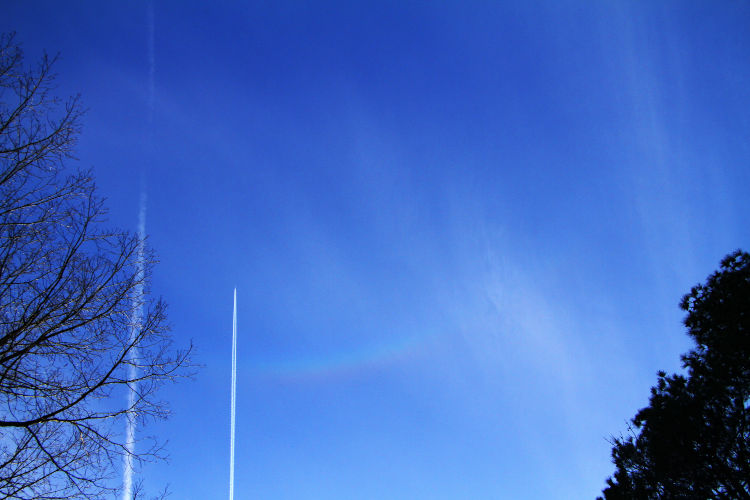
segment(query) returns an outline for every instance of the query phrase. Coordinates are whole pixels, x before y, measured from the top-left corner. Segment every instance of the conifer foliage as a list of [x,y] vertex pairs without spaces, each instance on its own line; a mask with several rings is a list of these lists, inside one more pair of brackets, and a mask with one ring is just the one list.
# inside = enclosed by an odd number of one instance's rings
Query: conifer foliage
[[737,250],[723,259],[719,270],[710,276],[705,284],[697,285],[682,299],[680,307],[688,313],[684,321],[690,337],[695,341],[695,347],[682,357],[686,375],[659,372],[657,385],[651,389],[649,405],[638,412],[632,421],[630,436],[613,439],[612,456],[616,469],[603,492],[604,499],[664,499],[668,498],[723,499],[750,499],[750,254]]

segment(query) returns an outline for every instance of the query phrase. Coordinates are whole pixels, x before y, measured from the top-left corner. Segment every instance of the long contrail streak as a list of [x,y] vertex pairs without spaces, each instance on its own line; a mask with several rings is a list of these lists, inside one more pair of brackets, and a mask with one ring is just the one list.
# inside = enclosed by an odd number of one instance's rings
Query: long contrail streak
[[232,373],[231,396],[231,420],[230,443],[230,470],[229,493],[229,500],[233,500],[234,496],[234,467],[235,445],[235,418],[236,396],[236,350],[237,328],[237,295],[235,287],[234,292],[234,297],[232,337]]
[[[139,354],[138,346],[135,342],[141,330],[145,299],[144,294],[145,269],[144,265],[145,247],[146,201],[145,173],[142,167],[141,174],[141,187],[138,224],[138,238],[136,272],[136,284],[133,290],[132,303],[132,322],[129,343],[131,347],[127,359],[129,363],[128,376],[128,408],[126,415],[126,427],[125,450],[123,470],[123,487],[122,500],[131,500],[133,495],[133,460],[135,452],[135,445],[136,417],[135,406],[137,402],[137,361]],[[148,98],[147,133],[149,149],[147,154],[152,155],[153,121],[155,102],[155,33],[154,10],[153,2],[149,2],[147,6],[147,23],[148,31],[147,46],[148,68]]]
[[142,190],[140,198],[136,271],[136,284],[133,289],[132,304],[132,322],[129,341],[131,346],[127,358],[129,363],[128,372],[128,409],[126,413],[126,436],[123,475],[123,500],[131,500],[132,494],[133,460],[135,449],[136,414],[135,409],[137,394],[137,368],[138,348],[136,340],[141,331],[144,302],[143,284],[145,277],[144,260],[145,250],[146,198],[145,190]]
[[[148,4],[147,16],[148,32],[148,67],[149,71],[148,80],[148,121],[150,127],[153,123],[153,119],[155,104],[155,30],[154,9],[153,2]],[[152,132],[150,129],[148,133]]]

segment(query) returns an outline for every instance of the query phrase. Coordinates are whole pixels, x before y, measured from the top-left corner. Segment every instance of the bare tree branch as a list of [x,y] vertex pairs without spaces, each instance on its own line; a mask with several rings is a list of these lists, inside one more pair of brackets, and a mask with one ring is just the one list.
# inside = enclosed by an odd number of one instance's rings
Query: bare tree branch
[[[148,284],[155,259],[152,251],[139,252],[139,237],[131,233],[102,229],[106,214],[89,172],[67,172],[66,163],[71,157],[83,113],[77,96],[64,103],[52,96],[54,58],[43,57],[35,69],[24,66],[22,52],[11,35],[0,36],[0,499],[93,499],[115,493],[120,484],[112,479],[124,456],[131,453],[125,445],[123,417],[134,414],[140,425],[153,418],[166,418],[169,410],[156,394],[161,385],[188,373],[190,347],[183,351],[174,350],[166,321],[165,302],[149,298]],[[159,442],[141,443],[134,458],[138,463],[162,456]],[[126,405],[125,390],[137,385],[138,389],[130,403]],[[142,307],[143,317],[135,320]],[[137,495],[144,497],[139,485]]]

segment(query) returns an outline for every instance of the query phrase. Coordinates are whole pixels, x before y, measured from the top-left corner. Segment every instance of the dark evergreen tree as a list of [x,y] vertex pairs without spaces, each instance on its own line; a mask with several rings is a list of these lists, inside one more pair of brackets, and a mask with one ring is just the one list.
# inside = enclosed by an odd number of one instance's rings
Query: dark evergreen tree
[[638,412],[633,420],[629,437],[614,439],[612,455],[616,470],[603,492],[604,499],[750,499],[750,352],[750,254],[737,250],[722,260],[720,269],[682,299],[680,307],[688,313],[684,322],[696,347],[681,357],[687,375],[669,375],[660,371],[657,385],[651,389],[649,405]]

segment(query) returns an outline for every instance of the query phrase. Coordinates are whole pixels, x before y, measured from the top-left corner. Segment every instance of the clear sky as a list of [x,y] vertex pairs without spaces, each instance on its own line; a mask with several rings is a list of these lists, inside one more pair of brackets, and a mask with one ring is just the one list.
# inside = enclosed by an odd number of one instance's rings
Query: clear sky
[[43,54],[60,52],[58,90],[62,96],[80,92],[88,110],[77,152],[80,167],[93,168],[100,194],[107,198],[112,225],[137,229],[141,191],[146,193],[146,232],[161,261],[154,271],[153,290],[166,298],[177,344],[196,343],[195,360],[204,366],[196,378],[165,390],[174,412],[170,420],[137,431],[167,438],[170,463],[145,466],[140,475],[152,492],[169,482],[175,499],[227,498],[229,474],[232,292],[238,290],[238,349],[235,499],[575,499],[596,497],[611,471],[609,435],[618,434],[647,399],[657,369],[676,370],[687,343],[678,299],[717,267],[722,256],[737,248],[750,249],[750,3],[744,1],[352,2],[155,2],[5,1],[0,16],[0,31],[15,30],[30,63]]

